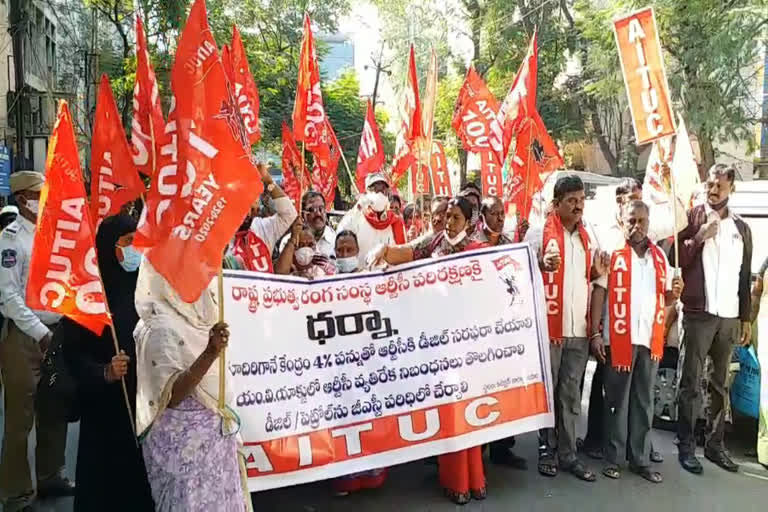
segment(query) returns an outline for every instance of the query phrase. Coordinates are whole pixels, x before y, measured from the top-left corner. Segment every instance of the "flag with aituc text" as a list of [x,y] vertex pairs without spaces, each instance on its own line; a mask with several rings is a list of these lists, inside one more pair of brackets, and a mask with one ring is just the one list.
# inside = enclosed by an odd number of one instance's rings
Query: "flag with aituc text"
[[365,191],[365,180],[368,174],[379,172],[385,163],[385,155],[374,113],[371,103],[368,100],[366,115],[358,153],[356,169],[356,180],[358,191]]
[[141,17],[136,15],[136,77],[133,98],[133,117],[131,127],[131,141],[134,163],[140,172],[146,176],[153,176],[158,169],[158,160],[165,130],[165,123],[162,111],[157,80],[151,63]]
[[[463,84],[459,92],[455,105],[452,120],[452,127],[461,141],[465,150],[480,153],[492,150],[490,140],[492,124],[496,119],[499,109],[499,103],[479,74],[471,66],[468,71]],[[494,156],[499,166],[503,158],[503,154],[495,154]]]
[[184,301],[195,302],[221,268],[223,250],[264,188],[259,173],[252,163],[247,150],[248,136],[235,98],[230,89],[207,18],[204,0],[195,0],[178,44],[171,76],[175,105],[173,116],[175,132],[163,152],[170,159],[158,174],[159,185],[150,190],[158,195],[154,213],[150,211],[164,236],[157,237],[146,255],[154,267],[174,288]]
[[110,322],[96,255],[94,227],[87,202],[71,115],[66,102],[61,101],[49,146],[46,164],[46,180],[40,195],[40,209],[34,239],[34,246],[29,265],[29,278],[26,290],[26,304],[33,309],[51,311],[65,316],[99,335]]
[[92,177],[91,182],[91,216],[97,227],[105,217],[118,214],[124,204],[141,196],[146,190],[136,169],[121,121],[109,81],[106,75],[102,75],[100,83],[93,126],[91,160]]
[[325,199],[326,209],[330,211],[332,209],[335,197],[335,193],[338,182],[338,166],[341,155],[341,149],[332,126],[327,121],[327,130],[330,136],[330,143],[327,153],[329,158],[325,159],[315,154],[313,162],[313,169],[311,175],[311,182],[312,188],[321,193]]
[[324,158],[328,157],[326,152],[330,144],[330,135],[327,129],[327,116],[324,108],[320,84],[320,72],[312,30],[309,16],[305,14],[304,23],[304,32],[301,46],[296,94],[293,113],[293,129],[294,139],[298,142],[304,142],[307,150]]
[[240,33],[237,28],[233,26],[233,33],[230,47],[225,46],[227,54],[226,59],[222,55],[222,61],[235,96],[246,131],[248,135],[249,145],[257,143],[261,137],[259,122],[259,110],[260,106],[258,89],[253,76],[250,71],[246,53]]

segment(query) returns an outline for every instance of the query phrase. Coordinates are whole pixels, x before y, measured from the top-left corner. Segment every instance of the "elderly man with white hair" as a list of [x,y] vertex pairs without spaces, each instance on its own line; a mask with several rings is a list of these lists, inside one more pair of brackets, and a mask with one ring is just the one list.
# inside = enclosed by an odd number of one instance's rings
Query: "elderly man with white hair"
[[360,198],[355,206],[347,212],[337,227],[337,233],[347,230],[352,231],[358,237],[359,251],[359,268],[364,268],[368,253],[380,245],[400,245],[406,243],[403,219],[390,209],[390,187],[389,182],[383,173],[371,173],[366,178],[366,193]]

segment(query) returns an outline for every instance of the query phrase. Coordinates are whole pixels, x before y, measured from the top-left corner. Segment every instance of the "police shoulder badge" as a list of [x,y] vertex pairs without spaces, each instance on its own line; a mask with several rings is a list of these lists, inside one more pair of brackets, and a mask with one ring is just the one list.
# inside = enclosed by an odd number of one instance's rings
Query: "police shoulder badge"
[[3,268],[11,268],[15,266],[17,261],[17,252],[13,249],[4,249],[0,255],[0,261]]

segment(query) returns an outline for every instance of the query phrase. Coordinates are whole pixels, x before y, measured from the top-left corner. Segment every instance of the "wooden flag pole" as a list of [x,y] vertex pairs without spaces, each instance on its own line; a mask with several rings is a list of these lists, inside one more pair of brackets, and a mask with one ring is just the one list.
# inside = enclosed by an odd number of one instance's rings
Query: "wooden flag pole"
[[[131,429],[134,434],[134,439],[138,447],[138,441],[136,433],[136,428],[134,418],[124,377],[121,377],[121,384],[124,398],[131,426]],[[120,354],[120,349],[112,315],[107,300],[104,302],[107,314],[110,320],[109,327],[111,331],[116,356]]]
[[360,191],[352,174],[340,145],[336,148],[339,150],[341,158],[343,162],[352,187],[353,187],[355,191],[358,196],[360,195]]
[[[671,165],[666,167],[668,167],[671,192],[671,201],[673,212],[673,235],[674,257],[674,268],[675,266],[674,274],[676,277],[680,277],[679,260],[679,251],[678,228],[678,222],[677,201],[675,181]],[[658,149],[660,156],[661,154],[661,148],[659,144]]]
[[300,219],[302,215],[303,205],[303,197],[305,192],[304,187],[305,165],[305,143],[306,142],[302,141],[301,150],[301,164],[299,180],[300,188],[299,207],[298,216]]
[[[219,383],[218,406],[222,412],[226,406],[225,396],[226,390],[226,384],[225,380],[226,374],[226,348],[219,353]],[[217,278],[218,284],[218,310],[219,323],[224,322],[224,294],[223,271],[220,267]]]

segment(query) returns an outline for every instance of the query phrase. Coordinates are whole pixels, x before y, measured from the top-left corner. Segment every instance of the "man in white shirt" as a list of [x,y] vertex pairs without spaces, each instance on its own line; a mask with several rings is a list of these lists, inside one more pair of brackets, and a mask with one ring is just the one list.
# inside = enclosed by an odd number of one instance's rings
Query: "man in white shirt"
[[549,327],[551,365],[555,399],[556,429],[544,429],[539,432],[539,472],[546,476],[555,476],[558,471],[557,455],[559,467],[590,483],[596,480],[596,475],[578,459],[576,451],[576,425],[580,411],[581,395],[581,381],[585,371],[589,353],[587,325],[590,282],[607,271],[607,254],[595,250],[595,245],[582,221],[585,199],[584,183],[576,175],[562,176],[555,185],[552,209],[543,227],[529,230],[524,238],[537,252],[543,275]]
[[733,344],[749,345],[751,338],[751,289],[752,234],[749,226],[728,208],[728,200],[732,191],[736,172],[734,168],[719,163],[710,169],[706,184],[707,202],[688,211],[688,226],[680,235],[680,264],[686,285],[682,298],[685,355],[679,392],[678,417],[679,460],[683,468],[697,475],[704,470],[695,455],[694,427],[698,415],[696,406],[701,400],[700,385],[704,363],[709,355],[712,359],[714,369],[709,383],[710,397],[710,426],[705,447],[705,457],[727,471],[738,472],[738,465],[730,459],[724,444],[724,427],[725,405],[728,393],[727,380]]
[[606,432],[605,455],[606,464],[603,473],[606,477],[616,479],[620,477],[620,467],[628,457],[631,470],[654,483],[662,482],[662,474],[650,470],[651,432],[653,413],[653,388],[658,365],[663,355],[666,305],[678,299],[682,290],[682,280],[674,275],[662,250],[648,239],[649,207],[639,199],[623,205],[622,224],[625,235],[624,247],[613,252],[608,274],[596,281],[591,306],[593,320],[601,318],[607,295],[608,313],[604,318],[602,335],[596,324],[590,337],[592,352],[605,369]]
[[[583,442],[583,452],[592,458],[598,459],[602,458],[605,444],[604,426],[605,428],[603,391],[605,366],[598,361],[592,380],[589,403],[587,432]],[[616,213],[608,224],[598,231],[600,246],[610,254],[626,245],[625,232],[620,219],[622,206],[630,202],[643,199],[643,186],[636,178],[624,178],[615,188]],[[664,249],[666,239],[674,235],[675,216],[671,210],[671,203],[649,205],[648,226],[648,237],[651,242],[658,244]],[[686,208],[677,200],[677,233],[687,227]],[[663,456],[652,448],[651,461],[659,463],[663,462]],[[593,325],[598,325],[602,317],[593,318]],[[608,313],[606,308],[603,314]]]
[[279,239],[286,233],[298,215],[290,199],[280,187],[274,183],[265,164],[261,163],[257,167],[260,172],[265,188],[273,203],[276,213],[268,217],[260,217],[253,215],[253,210],[246,218],[230,244],[227,256],[234,256],[243,270],[266,272],[273,272],[272,253]]
[[31,171],[17,171],[10,176],[10,187],[19,207],[19,216],[0,234],[0,312],[6,319],[0,338],[0,368],[5,388],[4,436],[0,466],[0,498],[3,502],[5,511],[21,511],[30,505],[35,496],[27,454],[29,434],[36,418],[36,440],[35,462],[37,481],[37,495],[42,497],[74,495],[74,485],[62,476],[67,428],[66,421],[52,420],[50,414],[36,414],[35,399],[43,358],[51,343],[53,327],[58,323],[60,316],[52,313],[32,310],[26,305],[26,291],[40,194],[44,181],[43,174]]
[[381,173],[371,173],[366,178],[366,185],[367,193],[358,200],[357,204],[346,213],[337,227],[337,233],[348,229],[357,235],[359,247],[359,267],[363,269],[366,265],[366,258],[371,251],[381,245],[400,245],[406,242],[403,218],[391,211],[389,202],[390,188],[389,183],[385,175]]

